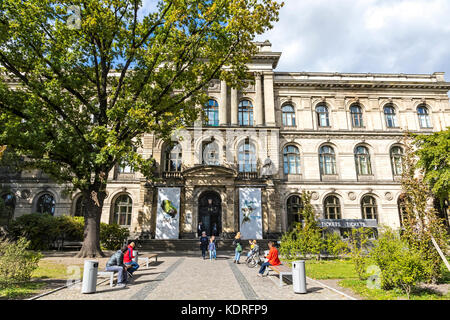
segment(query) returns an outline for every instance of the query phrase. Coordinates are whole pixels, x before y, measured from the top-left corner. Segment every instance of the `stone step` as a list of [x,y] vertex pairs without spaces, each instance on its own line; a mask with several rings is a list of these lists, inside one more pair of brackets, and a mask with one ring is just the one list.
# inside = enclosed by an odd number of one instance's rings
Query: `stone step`
[[[199,251],[199,239],[173,239],[169,240],[155,239],[149,239],[147,240],[128,240],[136,242],[136,250],[155,251],[177,252],[178,251]],[[216,239],[216,243],[219,251],[234,251],[233,240],[227,239]],[[261,250],[267,250],[267,246],[268,238],[263,240],[257,240],[258,244]],[[247,252],[250,248],[248,241],[243,240],[243,250]],[[276,243],[277,240],[271,239]]]

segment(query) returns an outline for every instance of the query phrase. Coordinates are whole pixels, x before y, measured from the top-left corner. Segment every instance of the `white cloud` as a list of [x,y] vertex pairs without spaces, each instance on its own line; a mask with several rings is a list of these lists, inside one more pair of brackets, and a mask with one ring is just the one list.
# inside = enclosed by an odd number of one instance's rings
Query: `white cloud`
[[342,72],[374,72],[431,73],[435,71],[450,71],[450,1],[446,0],[285,0],[285,5],[280,14],[280,20],[273,29],[258,38],[258,40],[269,39],[273,45],[273,50],[283,52],[278,69],[280,71],[319,71]]

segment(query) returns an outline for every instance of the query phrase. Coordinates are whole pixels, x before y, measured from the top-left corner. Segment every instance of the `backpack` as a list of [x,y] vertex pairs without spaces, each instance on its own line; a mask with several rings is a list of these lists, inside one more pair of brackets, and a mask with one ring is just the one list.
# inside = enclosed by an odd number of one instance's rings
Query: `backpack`
[[242,247],[240,243],[237,243],[236,246],[236,248],[238,252],[242,252]]

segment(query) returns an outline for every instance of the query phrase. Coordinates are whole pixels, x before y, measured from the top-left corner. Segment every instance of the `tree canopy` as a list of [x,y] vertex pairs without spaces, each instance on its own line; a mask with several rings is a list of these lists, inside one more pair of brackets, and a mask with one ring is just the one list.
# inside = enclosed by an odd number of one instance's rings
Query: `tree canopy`
[[141,0],[2,0],[0,7],[0,145],[6,145],[15,153],[28,157],[22,165],[41,169],[59,182],[69,182],[93,201],[87,210],[102,209],[108,172],[118,163],[124,161],[150,178],[153,159],[146,159],[138,152],[143,134],[153,132],[167,138],[173,130],[188,125],[199,117],[198,107],[207,101],[205,86],[213,79],[220,78],[238,88],[248,76],[247,62],[258,52],[253,38],[269,29],[278,19],[278,12],[283,4],[273,0],[160,0],[156,11],[145,14]]

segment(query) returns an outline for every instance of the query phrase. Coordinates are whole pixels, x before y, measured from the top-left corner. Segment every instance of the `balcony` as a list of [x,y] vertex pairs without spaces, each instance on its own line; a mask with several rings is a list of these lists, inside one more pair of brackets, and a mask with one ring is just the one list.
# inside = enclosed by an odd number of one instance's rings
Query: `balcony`
[[181,172],[173,171],[175,172],[163,172],[162,174],[162,178],[165,179],[182,179],[182,175]]
[[252,180],[257,179],[259,178],[258,173],[259,172],[239,172],[238,175],[238,179],[243,180]]

